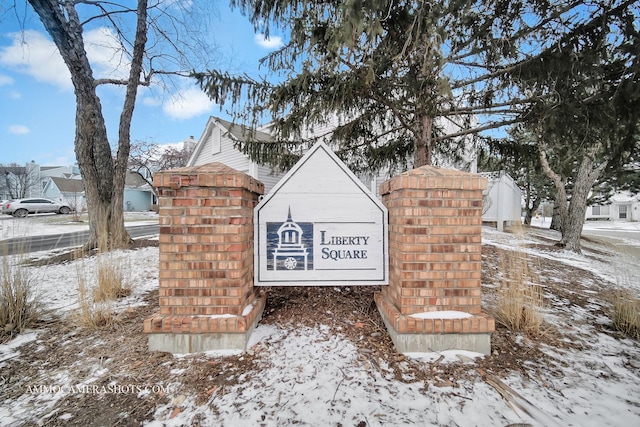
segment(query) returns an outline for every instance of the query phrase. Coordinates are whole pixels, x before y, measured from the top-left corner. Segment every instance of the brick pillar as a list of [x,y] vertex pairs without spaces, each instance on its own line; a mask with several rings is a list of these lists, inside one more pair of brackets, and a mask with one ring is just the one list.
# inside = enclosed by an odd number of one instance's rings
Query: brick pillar
[[471,173],[426,166],[401,174],[381,185],[382,200],[389,212],[389,285],[374,297],[398,351],[403,352],[460,349],[490,353],[490,334],[495,328],[494,320],[481,311],[481,266],[482,192],[486,187],[486,179]]
[[261,316],[266,300],[265,294],[255,292],[253,284],[253,250],[254,246],[253,209],[264,190],[263,184],[251,177],[217,162],[201,166],[181,168],[156,173],[153,185],[158,188],[160,233],[159,242],[159,314],[145,320],[144,332],[149,334],[149,349],[182,353],[221,349],[243,349],[253,328]]

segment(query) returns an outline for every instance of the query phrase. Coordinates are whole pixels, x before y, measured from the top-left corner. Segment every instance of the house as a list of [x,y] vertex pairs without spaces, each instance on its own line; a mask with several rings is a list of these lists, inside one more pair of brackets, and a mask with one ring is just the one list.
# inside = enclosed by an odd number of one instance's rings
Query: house
[[517,223],[521,223],[522,201],[522,191],[510,175],[504,171],[498,171],[496,172],[484,172],[479,174],[488,180],[487,188],[484,192],[483,203],[483,213],[482,218],[484,223],[496,224],[498,230],[502,231],[504,226],[512,225]]
[[44,197],[56,201],[65,203],[77,212],[81,212],[86,210],[86,200],[83,181],[80,179],[73,179],[54,176],[53,177],[49,177],[44,186],[43,193]]
[[0,165],[0,199],[8,199],[32,197],[41,197],[42,188],[40,184],[39,165],[33,162],[28,162],[25,166],[11,165],[8,166]]
[[[198,141],[186,166],[197,166],[214,162],[219,162],[254,177],[265,185],[265,196],[273,188],[284,175],[284,173],[274,173],[269,166],[256,164],[235,147],[236,142],[245,142],[249,131],[246,127],[212,116],[208,120],[204,131]],[[504,226],[521,222],[522,192],[513,179],[504,171],[480,174],[488,179],[488,187],[485,196],[482,221],[495,224],[501,231]],[[472,138],[468,138],[457,150],[459,154],[458,159],[434,156],[434,164],[441,167],[453,168],[473,173],[477,172],[477,163],[475,145]],[[381,184],[392,177],[389,170],[381,170],[378,174],[358,175],[359,180],[380,198],[379,188]],[[334,128],[339,125],[340,119],[334,115],[326,123],[311,130],[305,130],[304,138],[314,137],[326,141]],[[447,134],[453,134],[461,130],[462,126],[447,118],[441,125]],[[254,138],[267,142],[274,140],[269,133],[269,126],[255,132]]]
[[[83,181],[78,178],[74,179],[55,177],[50,177],[45,185],[44,196],[56,201],[62,201],[79,211],[86,210],[87,207]],[[139,173],[128,171],[125,180],[125,184],[123,200],[123,207],[124,211],[149,211],[155,203],[155,196],[151,187]]]
[[[248,156],[242,153],[235,147],[235,143],[246,141],[249,131],[245,126],[232,123],[223,119],[211,116],[188,161],[187,166],[197,166],[213,162],[219,162],[251,176],[262,182],[265,186],[266,195],[284,175],[284,173],[274,172],[270,166],[258,164],[250,160]],[[461,170],[476,172],[475,151],[472,144],[467,144],[460,160],[455,162],[449,159],[434,158],[434,164],[443,167],[454,167]],[[326,123],[317,126],[312,129],[305,129],[301,137],[305,139],[315,138],[326,142],[331,135],[333,129],[340,124],[340,118],[334,115],[329,118]],[[375,174],[362,174],[357,176],[361,182],[379,196],[379,188],[382,183],[392,177],[389,170],[382,170]],[[273,140],[268,126],[255,131],[254,138],[266,142]],[[443,125],[447,132],[452,133],[461,127],[448,120]]]
[[[204,131],[198,141],[186,166],[196,166],[214,162],[222,163],[234,169],[245,173],[262,182],[265,186],[265,194],[271,190],[284,174],[280,173],[274,173],[269,166],[260,165],[250,160],[248,156],[240,152],[234,145],[238,142],[247,141],[248,131],[246,127],[212,116],[208,121]],[[265,132],[255,131],[254,138],[264,141],[272,141],[272,136]]]
[[32,161],[25,164],[25,166],[0,166],[0,199],[20,198],[31,197],[47,197],[44,192],[45,188],[51,177],[72,178],[77,178],[80,174],[78,166],[42,166]]
[[156,203],[156,197],[151,187],[143,177],[139,173],[128,171],[125,180],[125,184],[123,201],[124,203],[124,211],[150,211]]
[[587,220],[601,220],[624,221],[636,221],[640,220],[640,194],[633,194],[626,191],[615,193],[609,200],[607,204],[592,205],[587,207],[585,218]]

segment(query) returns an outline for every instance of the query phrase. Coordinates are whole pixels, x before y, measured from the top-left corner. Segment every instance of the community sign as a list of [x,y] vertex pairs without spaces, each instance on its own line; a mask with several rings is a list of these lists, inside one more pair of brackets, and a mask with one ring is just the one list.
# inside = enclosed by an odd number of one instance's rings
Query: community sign
[[324,143],[318,142],[312,147],[257,206],[254,211],[255,235],[255,286],[284,285],[379,285],[388,284],[388,216],[386,207],[375,196]]

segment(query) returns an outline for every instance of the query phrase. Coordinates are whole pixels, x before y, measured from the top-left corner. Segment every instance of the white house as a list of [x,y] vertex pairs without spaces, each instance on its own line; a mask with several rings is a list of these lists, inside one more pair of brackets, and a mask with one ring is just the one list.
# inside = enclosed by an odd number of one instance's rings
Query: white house
[[[249,130],[243,126],[212,116],[208,120],[204,131],[198,141],[186,166],[197,166],[214,162],[219,162],[251,176],[264,183],[266,196],[284,175],[284,173],[273,173],[269,166],[256,164],[234,147],[235,143],[246,141]],[[505,171],[482,173],[488,180],[488,187],[485,193],[483,213],[483,221],[496,224],[499,230],[508,225],[521,222],[522,192],[513,179]],[[464,145],[461,159],[455,160],[435,156],[434,163],[438,166],[463,170],[476,173],[476,152],[472,137],[468,138]],[[303,137],[308,138],[315,137],[326,142],[330,137],[332,130],[341,122],[337,116],[333,116],[326,124],[305,131]],[[391,177],[389,170],[382,170],[376,175],[361,175],[357,178],[380,198],[379,190],[380,185]],[[269,126],[255,132],[254,138],[264,141],[273,141],[272,137],[269,133]],[[462,127],[447,119],[442,125],[448,135],[459,131]]]
[[83,181],[80,179],[72,179],[53,176],[48,178],[44,186],[43,193],[44,197],[60,202],[64,203],[68,205],[78,212],[86,211],[86,200]]
[[[266,195],[284,175],[284,173],[275,172],[268,165],[260,165],[250,160],[248,156],[242,153],[234,147],[234,143],[246,141],[249,130],[242,125],[234,124],[223,119],[211,116],[208,121],[204,131],[198,141],[186,166],[197,166],[213,162],[220,162],[239,171],[246,173],[262,182],[265,186]],[[434,158],[434,164],[442,167],[455,168],[472,172],[476,172],[476,165],[475,150],[472,143],[467,143],[461,161],[455,162],[449,159]],[[334,114],[325,123],[303,131],[301,138],[307,139],[314,138],[327,142],[332,132],[340,123],[340,118]],[[379,188],[382,183],[391,177],[389,170],[382,170],[377,174],[366,174],[357,176],[366,186],[379,196]],[[273,139],[269,132],[269,125],[256,131],[254,138],[263,141],[272,141]],[[453,133],[459,130],[460,126],[456,125],[450,120],[445,120],[442,125],[447,133]]]
[[[249,132],[246,127],[212,116],[208,121],[205,128],[194,149],[186,166],[197,166],[214,162],[218,162],[251,176],[262,182],[265,186],[265,194],[271,190],[284,174],[278,173],[273,173],[269,166],[259,165],[251,160],[244,154],[234,147],[234,143],[246,141]],[[253,137],[259,140],[268,141],[273,140],[270,134],[260,131],[256,131]]]
[[633,194],[629,192],[618,192],[611,197],[608,204],[600,205],[594,205],[587,207],[586,214],[586,220],[604,220],[627,221],[636,221],[640,220],[640,194]]

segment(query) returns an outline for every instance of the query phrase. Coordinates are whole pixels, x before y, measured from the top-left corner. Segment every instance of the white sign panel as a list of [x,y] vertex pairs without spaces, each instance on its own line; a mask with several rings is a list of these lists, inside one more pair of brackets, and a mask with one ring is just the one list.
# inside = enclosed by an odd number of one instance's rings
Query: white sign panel
[[255,208],[255,284],[259,286],[282,285],[371,285],[388,284],[388,243],[387,210],[382,204],[335,155],[325,144],[318,142]]

